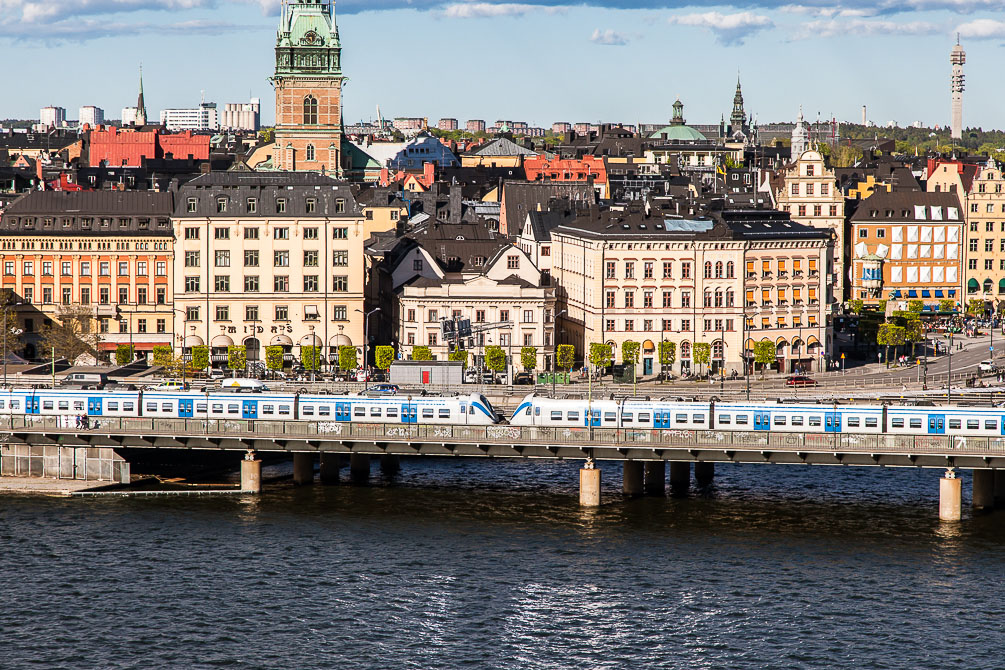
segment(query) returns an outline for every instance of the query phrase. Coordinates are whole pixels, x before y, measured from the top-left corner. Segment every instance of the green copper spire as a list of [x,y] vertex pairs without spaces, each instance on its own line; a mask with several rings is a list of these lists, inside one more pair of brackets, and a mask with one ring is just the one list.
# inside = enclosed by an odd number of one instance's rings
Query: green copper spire
[[276,75],[341,76],[340,41],[334,13],[334,2],[330,0],[284,0],[280,24],[277,32],[276,55]]

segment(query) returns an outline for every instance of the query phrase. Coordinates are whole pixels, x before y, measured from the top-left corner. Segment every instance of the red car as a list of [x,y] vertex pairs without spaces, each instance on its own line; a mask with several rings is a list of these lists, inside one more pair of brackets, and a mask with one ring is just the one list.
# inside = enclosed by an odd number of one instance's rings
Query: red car
[[805,376],[790,376],[786,382],[787,386],[797,387],[798,386],[819,386],[817,381]]

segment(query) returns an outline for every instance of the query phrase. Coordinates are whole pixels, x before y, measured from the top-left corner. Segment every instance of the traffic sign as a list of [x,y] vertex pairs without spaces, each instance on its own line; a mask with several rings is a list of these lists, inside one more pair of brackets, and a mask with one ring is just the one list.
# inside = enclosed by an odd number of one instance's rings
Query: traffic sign
[[841,359],[845,359],[845,353],[842,353],[841,355]]

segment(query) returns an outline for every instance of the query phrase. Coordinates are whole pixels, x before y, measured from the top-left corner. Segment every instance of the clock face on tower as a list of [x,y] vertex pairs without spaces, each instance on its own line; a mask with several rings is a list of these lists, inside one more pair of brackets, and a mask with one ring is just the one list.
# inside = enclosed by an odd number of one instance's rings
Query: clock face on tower
[[314,46],[315,45],[319,45],[322,43],[322,39],[315,31],[311,30],[304,35],[301,41],[302,44]]

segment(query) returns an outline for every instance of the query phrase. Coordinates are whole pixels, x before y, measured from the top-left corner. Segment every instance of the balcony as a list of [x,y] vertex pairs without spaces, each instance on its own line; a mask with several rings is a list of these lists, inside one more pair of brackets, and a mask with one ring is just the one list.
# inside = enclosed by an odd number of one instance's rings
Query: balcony
[[803,272],[801,271],[794,271],[793,274],[793,278],[802,278],[803,276]]
[[789,274],[785,271],[779,271],[778,274],[778,278],[781,279],[787,279]]
[[819,271],[815,270],[810,270],[809,273],[809,277],[814,278],[819,276]]
[[117,314],[117,306],[109,304],[100,304],[95,306],[95,315],[98,317],[115,317]]

